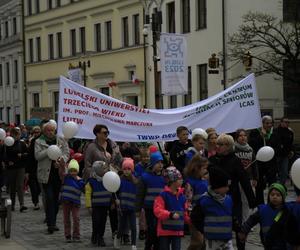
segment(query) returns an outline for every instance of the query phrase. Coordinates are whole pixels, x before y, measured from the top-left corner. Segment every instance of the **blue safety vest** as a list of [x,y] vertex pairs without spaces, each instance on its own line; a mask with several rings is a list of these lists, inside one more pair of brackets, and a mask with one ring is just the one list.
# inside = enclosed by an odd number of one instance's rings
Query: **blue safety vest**
[[146,187],[146,195],[144,200],[144,204],[145,208],[153,208],[154,199],[158,196],[163,189],[165,185],[165,182],[163,177],[152,173],[144,172],[146,173],[142,174],[142,180]]
[[204,180],[192,178],[191,177],[186,179],[186,183],[189,183],[191,186],[193,190],[192,205],[197,204],[202,194],[203,195],[206,191],[207,193],[208,187],[208,181],[206,180]]
[[121,209],[128,210],[135,210],[136,201],[136,197],[137,189],[135,184],[130,181],[126,179],[122,178],[121,181],[120,189],[119,190],[119,194]]
[[90,178],[89,180],[88,178],[88,183],[91,185],[92,189],[92,200],[91,198],[92,203],[92,207],[99,206],[106,206],[106,207],[110,206],[110,202],[111,200],[112,194],[104,188],[102,181],[100,182],[98,181],[94,178]]
[[145,173],[147,166],[148,165],[144,165],[141,163],[137,163],[135,167],[134,174],[135,177],[141,177],[143,173]]
[[206,239],[211,240],[228,240],[232,239],[232,209],[233,205],[231,197],[227,194],[223,203],[221,203],[215,200],[207,193],[200,197],[199,203],[205,215],[204,222],[204,234]]
[[180,218],[175,220],[176,219],[168,219],[161,221],[162,229],[166,230],[179,231],[185,230],[184,229],[184,214],[186,198],[185,198],[184,194],[180,194],[178,197],[170,192],[164,191],[160,193],[160,195],[163,199],[165,203],[165,209],[173,213],[177,212],[180,216]]
[[71,175],[67,175],[64,179],[64,183],[61,190],[61,200],[64,201],[69,201],[76,204],[80,204],[80,198],[82,190],[83,190],[84,184],[83,180],[78,180],[74,179]]

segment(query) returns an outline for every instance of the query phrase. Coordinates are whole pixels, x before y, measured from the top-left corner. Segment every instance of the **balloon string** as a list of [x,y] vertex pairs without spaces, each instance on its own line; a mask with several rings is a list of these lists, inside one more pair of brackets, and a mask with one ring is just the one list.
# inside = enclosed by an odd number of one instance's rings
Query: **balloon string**
[[[122,213],[120,204],[117,204],[116,202],[117,208],[117,210],[120,216],[122,216]],[[115,197],[116,200],[118,200],[117,194],[115,193],[113,193]]]
[[253,161],[244,168],[245,170],[249,168],[252,164],[256,162],[258,160],[255,160]]

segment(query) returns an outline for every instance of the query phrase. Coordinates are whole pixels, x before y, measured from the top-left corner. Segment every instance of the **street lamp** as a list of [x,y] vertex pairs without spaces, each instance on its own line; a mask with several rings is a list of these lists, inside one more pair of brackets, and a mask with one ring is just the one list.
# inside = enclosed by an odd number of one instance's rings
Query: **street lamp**
[[[162,16],[161,7],[163,0],[141,0],[145,13],[144,23],[143,34],[145,38],[148,34],[149,27],[151,27],[152,35],[153,58],[154,75],[155,89],[155,106],[158,108],[163,108],[163,101],[161,91],[161,83],[159,78],[158,69],[158,61],[160,60],[158,56],[157,49],[157,41],[159,41],[160,37],[161,28],[162,20]],[[154,2],[157,6],[157,10],[152,13],[151,18],[150,17],[150,7],[151,7]],[[150,25],[150,20],[151,22],[151,26]]]
[[78,65],[80,69],[81,68],[83,71],[83,81],[85,87],[86,85],[86,71],[87,67],[90,68],[91,62],[90,64],[90,60],[86,61],[79,61]]

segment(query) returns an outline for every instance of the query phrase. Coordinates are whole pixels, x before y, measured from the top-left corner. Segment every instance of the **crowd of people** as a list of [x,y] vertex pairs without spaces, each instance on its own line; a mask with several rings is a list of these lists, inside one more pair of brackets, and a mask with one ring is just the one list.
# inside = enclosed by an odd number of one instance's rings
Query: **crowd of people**
[[[176,129],[178,140],[165,143],[163,148],[146,142],[141,145],[125,142],[115,142],[109,138],[109,128],[102,124],[97,124],[93,130],[95,137],[93,141],[71,140],[67,141],[56,134],[56,125],[47,120],[40,126],[33,127],[31,133],[25,132],[26,128],[12,127],[6,131],[15,139],[12,146],[0,145],[1,175],[1,188],[9,193],[12,201],[12,211],[16,209],[16,192],[19,200],[19,212],[28,210],[24,203],[24,186],[29,185],[34,210],[40,210],[40,200],[42,200],[48,234],[52,234],[60,229],[56,225],[58,211],[61,205],[63,211],[64,235],[66,242],[80,242],[80,220],[81,194],[85,197],[85,207],[90,212],[92,229],[91,244],[106,247],[104,236],[108,214],[115,249],[120,249],[123,244],[131,244],[133,250],[137,249],[136,244],[137,238],[145,241],[145,250],[181,250],[181,238],[188,233],[191,237],[188,249],[218,249],[222,250],[234,249],[232,240],[234,231],[237,249],[245,249],[247,235],[256,224],[260,223],[260,238],[265,249],[271,250],[300,249],[300,192],[295,185],[297,201],[285,202],[287,194],[286,184],[289,178],[289,166],[297,156],[293,147],[293,132],[286,117],[281,118],[279,125],[275,129],[272,117],[265,115],[262,119],[262,127],[249,131],[240,128],[233,134],[220,134],[213,128],[190,130],[182,125]],[[103,176],[110,171],[117,173],[120,178],[120,187],[116,193],[109,192],[103,182]],[[255,161],[256,154],[264,145],[274,148],[275,156],[268,162]],[[50,159],[47,152],[50,145],[57,145],[63,154],[55,161]],[[263,193],[267,190],[267,196]]]

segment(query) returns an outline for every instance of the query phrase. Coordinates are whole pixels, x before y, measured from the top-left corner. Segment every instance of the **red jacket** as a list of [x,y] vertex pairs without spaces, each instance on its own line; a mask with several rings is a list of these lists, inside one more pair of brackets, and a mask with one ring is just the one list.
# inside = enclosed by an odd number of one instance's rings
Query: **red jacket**
[[[184,231],[178,231],[168,230],[162,229],[161,221],[168,219],[170,215],[170,211],[166,210],[165,203],[162,197],[158,195],[155,199],[154,204],[154,213],[157,218],[158,218],[157,229],[157,236],[182,236],[184,235]],[[185,206],[184,220],[186,224],[190,224],[190,218],[188,214],[188,204],[186,201]],[[180,187],[176,195],[177,197],[181,194],[184,193],[184,189]],[[172,193],[170,187],[166,186],[165,187],[163,191]]]

